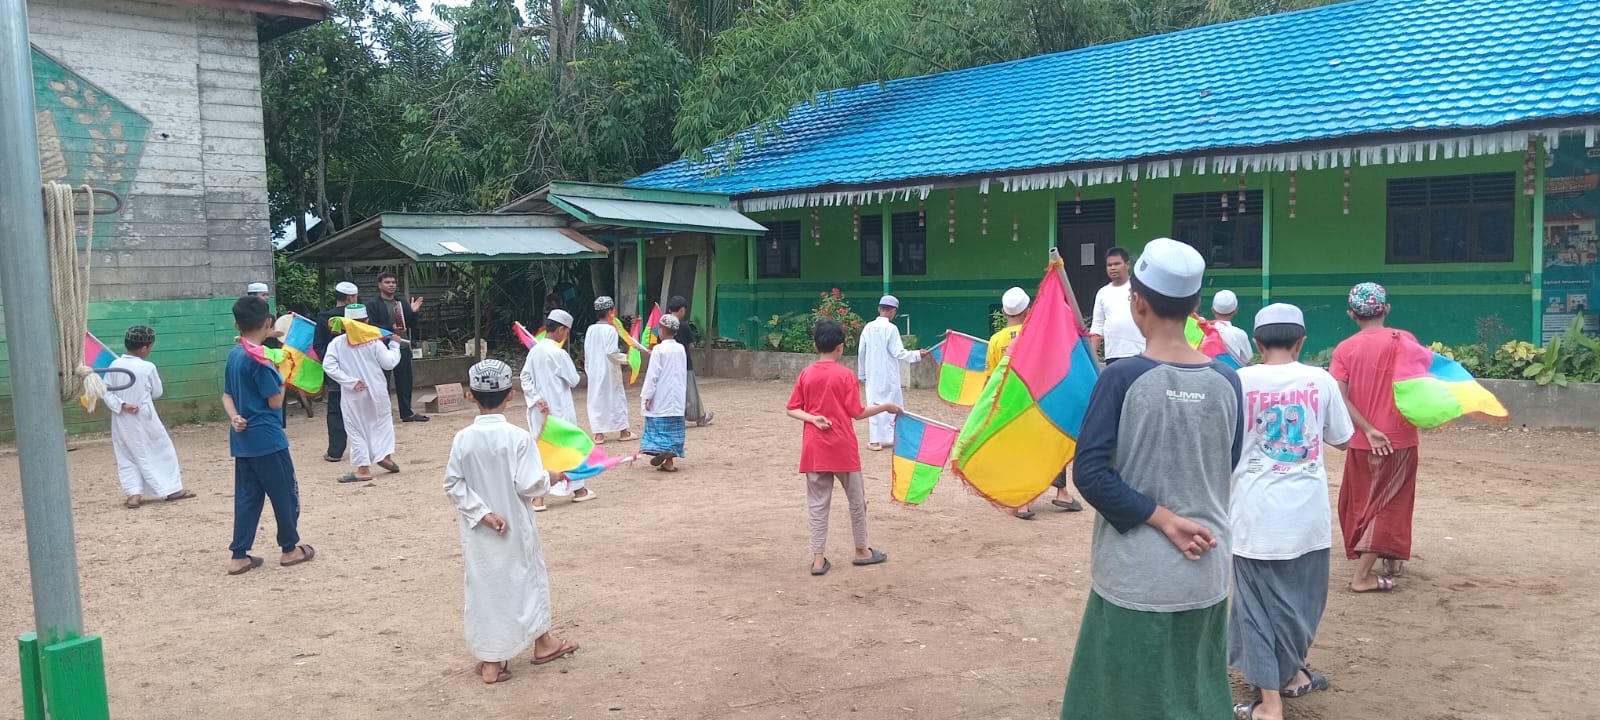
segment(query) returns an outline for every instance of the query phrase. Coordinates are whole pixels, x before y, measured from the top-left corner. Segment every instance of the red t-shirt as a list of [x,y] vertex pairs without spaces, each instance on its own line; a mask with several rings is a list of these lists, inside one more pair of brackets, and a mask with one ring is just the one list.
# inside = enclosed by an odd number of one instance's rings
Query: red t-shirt
[[833,427],[825,432],[809,422],[804,426],[799,472],[859,472],[861,467],[858,441],[853,422],[864,411],[855,373],[831,360],[819,360],[803,370],[798,378],[787,407],[827,418]]
[[[1374,328],[1361,331],[1340,343],[1334,351],[1329,372],[1337,381],[1347,383],[1350,404],[1374,426],[1384,433],[1395,448],[1416,447],[1419,443],[1418,429],[1404,418],[1396,407],[1394,391],[1394,366],[1401,341],[1417,342],[1409,332],[1392,328]],[[1350,447],[1361,450],[1372,450],[1364,432],[1356,432],[1350,442]]]

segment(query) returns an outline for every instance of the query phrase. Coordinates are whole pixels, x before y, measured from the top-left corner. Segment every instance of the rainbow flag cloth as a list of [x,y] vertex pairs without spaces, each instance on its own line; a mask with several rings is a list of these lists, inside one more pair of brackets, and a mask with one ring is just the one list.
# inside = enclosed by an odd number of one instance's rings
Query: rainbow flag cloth
[[286,373],[284,364],[278,363],[279,369],[289,383],[308,393],[314,394],[321,391],[325,380],[322,364],[314,349],[314,343],[316,328],[315,322],[296,313],[291,313],[289,326],[283,339],[283,349],[289,360]]
[[85,332],[83,364],[88,367],[95,369],[106,369],[117,359],[118,355],[109,349],[91,333]]
[[960,406],[973,406],[978,400],[986,381],[988,342],[950,329],[944,339],[930,350],[933,359],[939,363],[938,380],[938,395],[945,402]]
[[[642,355],[636,345],[631,342],[627,342],[627,358],[630,369],[629,385],[633,384],[637,378],[642,364]],[[619,319],[613,316],[611,322],[621,337],[628,338],[633,337],[623,325]]]
[[640,327],[635,337],[644,348],[651,348],[660,342],[659,334],[656,330],[662,320],[662,312],[660,306],[656,304],[645,323]]
[[979,399],[960,432],[953,450],[955,474],[975,492],[1002,507],[1019,508],[1040,495],[1075,456],[1076,440],[1099,371],[1083,338],[1084,328],[1068,304],[1058,260],[1047,271],[1035,299],[1032,312],[1009,353],[988,380]]
[[1423,346],[1406,334],[1395,333],[1396,342],[1400,344],[1395,354],[1394,387],[1396,407],[1407,420],[1419,428],[1434,428],[1466,415],[1473,415],[1488,419],[1501,420],[1508,418],[1508,412],[1498,399],[1478,382],[1461,364]]
[[1209,357],[1235,369],[1240,369],[1240,365],[1228,350],[1225,342],[1213,321],[1191,314],[1186,324],[1185,333],[1187,341],[1198,350]]
[[351,346],[362,345],[395,335],[392,331],[372,325],[363,321],[340,317],[334,317],[329,320],[330,328],[336,332],[344,332]]
[[537,340],[544,335],[544,331],[542,327],[538,335],[531,334],[519,321],[514,321],[512,330],[515,336],[524,347],[526,349],[530,349]]
[[910,505],[920,504],[928,498],[940,478],[943,469],[948,460],[958,433],[956,428],[911,413],[903,413],[896,419],[894,452],[892,463],[891,499],[898,503]]
[[631,462],[637,458],[638,454],[622,457],[611,457],[604,454],[586,431],[560,418],[548,416],[537,441],[543,467],[552,474],[563,473],[571,480],[585,480],[617,465]]

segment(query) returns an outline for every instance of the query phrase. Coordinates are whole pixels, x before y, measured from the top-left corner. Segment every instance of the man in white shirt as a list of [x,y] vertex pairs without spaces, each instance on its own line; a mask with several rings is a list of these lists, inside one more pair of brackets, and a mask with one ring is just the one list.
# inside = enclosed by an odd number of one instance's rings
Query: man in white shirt
[[1248,365],[1254,353],[1248,335],[1244,330],[1233,325],[1232,321],[1238,310],[1238,298],[1233,291],[1224,289],[1215,294],[1212,304],[1214,323],[1230,354],[1238,363],[1240,367]]
[[1096,293],[1089,338],[1093,349],[1102,354],[1107,364],[1143,353],[1146,340],[1134,322],[1131,307],[1132,288],[1129,283],[1130,255],[1124,248],[1114,247],[1107,251],[1105,260],[1107,276],[1112,281]]
[[[900,362],[914,363],[927,355],[926,351],[904,349],[901,332],[893,321],[898,311],[898,299],[891,295],[885,295],[880,300],[878,317],[864,327],[861,333],[858,351],[858,378],[865,383],[865,405],[869,407],[884,403],[890,403],[903,407],[904,402],[901,384]],[[895,414],[884,413],[871,417],[869,428],[869,450],[878,451],[894,443]]]

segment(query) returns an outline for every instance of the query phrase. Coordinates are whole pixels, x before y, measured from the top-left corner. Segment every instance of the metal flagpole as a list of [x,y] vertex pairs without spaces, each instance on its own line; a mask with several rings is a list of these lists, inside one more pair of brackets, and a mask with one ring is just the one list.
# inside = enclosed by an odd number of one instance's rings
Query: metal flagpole
[[53,313],[39,309],[52,307],[51,277],[44,225],[31,58],[25,0],[0,0],[0,286],[5,307],[14,309],[6,317],[12,392],[36,636],[21,639],[24,717],[43,718],[46,711],[57,717],[108,717],[99,638],[84,638],[77,568],[64,425],[59,388],[56,327]]

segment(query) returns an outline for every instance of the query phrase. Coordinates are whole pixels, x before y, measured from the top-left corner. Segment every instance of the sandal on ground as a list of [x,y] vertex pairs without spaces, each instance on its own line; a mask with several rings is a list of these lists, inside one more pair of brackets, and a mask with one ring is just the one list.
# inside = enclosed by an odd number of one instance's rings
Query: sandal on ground
[[674,473],[678,472],[680,470],[675,466],[662,465],[657,467],[657,470],[661,472]]
[[[508,680],[512,677],[508,670],[508,662],[499,662],[500,668],[494,680],[482,680],[486,684],[494,684],[504,682]],[[490,663],[479,662],[476,668],[476,672],[482,677],[484,667]]]
[[582,495],[573,494],[573,503],[580,503],[589,501],[597,498],[597,494],[591,489],[586,488],[587,492]]
[[536,505],[532,507],[534,512],[543,512],[548,509],[548,505]]
[[619,441],[627,441],[635,439],[635,437],[630,430],[625,429],[619,432]]
[[1233,705],[1233,716],[1235,720],[1257,720],[1253,710],[1258,706],[1259,702],[1250,702],[1248,703],[1241,703]]
[[327,462],[332,463],[337,463],[341,461],[343,457],[334,457],[330,455],[326,455],[322,458]]
[[289,567],[308,562],[314,559],[316,552],[312,546],[303,544],[296,547],[302,552],[302,557],[279,562],[282,567]]
[[707,412],[704,417],[697,421],[697,427],[703,427],[710,426],[714,421],[714,413]]
[[665,451],[654,455],[650,461],[650,465],[658,468],[662,466],[662,464],[676,457],[675,453],[669,451]]
[[234,576],[241,575],[260,567],[264,564],[263,558],[252,556],[246,556],[250,563],[239,569],[226,571],[229,576]]
[[1032,520],[1036,517],[1036,513],[1031,510],[1021,510],[1012,512],[1014,517],[1023,520]]
[[1302,697],[1312,692],[1326,690],[1331,686],[1327,677],[1320,673],[1313,670],[1308,666],[1304,666],[1299,670],[1305,673],[1309,681],[1294,688],[1280,691],[1281,696],[1285,698],[1297,698]]
[[866,558],[857,558],[852,560],[852,565],[862,566],[878,564],[884,562],[887,558],[886,554],[874,548],[869,548],[871,554]]
[[597,434],[593,436],[593,443],[596,445],[602,445],[606,443],[605,438],[603,434]]
[[1357,590],[1353,587],[1353,583],[1347,583],[1347,590],[1353,593],[1360,594],[1376,592],[1381,593],[1391,592],[1397,588],[1397,584],[1393,579],[1382,576],[1377,577],[1377,587],[1364,590]]
[[824,562],[821,568],[813,567],[810,568],[810,574],[813,576],[821,576],[827,574],[831,568],[831,561],[824,557]]
[[1075,499],[1065,502],[1058,499],[1053,499],[1049,502],[1055,507],[1068,512],[1079,512],[1083,510],[1083,507],[1079,501]]
[[370,476],[366,477],[362,477],[352,472],[348,472],[336,479],[338,483],[350,483],[370,481],[373,479]]
[[572,654],[579,649],[578,643],[568,640],[561,640],[561,646],[556,650],[549,654],[541,656],[536,655],[531,661],[533,665],[542,665]]
[[184,489],[165,497],[165,501],[172,502],[188,499],[192,499],[198,496],[190,490]]
[[400,473],[400,466],[392,460],[384,460],[376,463],[376,465],[382,468],[390,474]]
[[124,500],[124,507],[128,509],[139,509],[142,505],[142,498],[139,500],[133,499],[140,496],[131,496]]
[[866,446],[869,451],[878,452],[882,451],[884,448],[882,444],[878,443],[870,443]]

